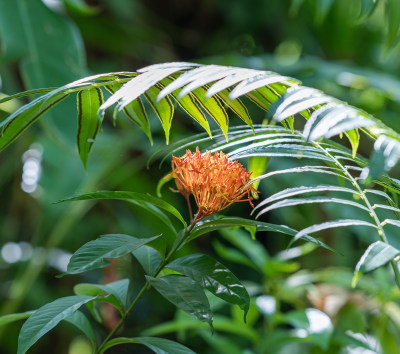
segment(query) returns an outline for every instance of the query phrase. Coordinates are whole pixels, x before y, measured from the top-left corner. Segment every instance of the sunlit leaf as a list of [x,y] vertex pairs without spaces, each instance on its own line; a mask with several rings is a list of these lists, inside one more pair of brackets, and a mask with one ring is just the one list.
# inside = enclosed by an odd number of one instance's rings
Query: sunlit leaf
[[162,124],[166,138],[166,143],[169,144],[169,134],[171,126],[172,119],[174,114],[174,107],[172,103],[168,97],[165,97],[157,102],[157,97],[161,90],[161,89],[156,86],[154,86],[145,91],[144,95],[151,106],[155,112]]

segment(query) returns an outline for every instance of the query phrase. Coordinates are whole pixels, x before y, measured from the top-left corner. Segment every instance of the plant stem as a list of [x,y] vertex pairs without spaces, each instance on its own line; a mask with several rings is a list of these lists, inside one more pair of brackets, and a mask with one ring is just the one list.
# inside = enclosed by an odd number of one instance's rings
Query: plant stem
[[[95,352],[95,354],[102,354],[106,349],[105,347],[109,340],[111,339],[124,323],[126,319],[135,306],[142,297],[151,287],[150,283],[147,279],[145,284],[139,292],[127,310],[123,314],[120,320],[116,326],[115,326]],[[192,219],[190,224],[179,242],[177,242],[169,252],[165,258],[152,275],[152,277],[156,277],[163,269],[170,259],[174,254],[180,247],[189,236],[195,225],[199,221],[203,218],[201,214],[197,213],[195,217]]]

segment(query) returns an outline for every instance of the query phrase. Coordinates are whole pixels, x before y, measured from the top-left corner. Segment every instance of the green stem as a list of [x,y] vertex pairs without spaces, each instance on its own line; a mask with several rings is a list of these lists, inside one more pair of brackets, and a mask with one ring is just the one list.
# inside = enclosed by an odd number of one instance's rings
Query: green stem
[[[95,354],[101,354],[108,348],[104,348],[110,339],[111,339],[124,323],[130,313],[138,302],[142,297],[151,287],[151,285],[147,279],[145,284],[139,292],[127,310],[123,314],[120,320],[116,326],[115,326],[95,352]],[[197,214],[191,222],[189,226],[185,231],[183,236],[173,247],[165,258],[152,275],[152,277],[156,277],[163,269],[168,263],[171,258],[180,247],[188,238],[196,223],[203,218],[201,214],[197,213]]]

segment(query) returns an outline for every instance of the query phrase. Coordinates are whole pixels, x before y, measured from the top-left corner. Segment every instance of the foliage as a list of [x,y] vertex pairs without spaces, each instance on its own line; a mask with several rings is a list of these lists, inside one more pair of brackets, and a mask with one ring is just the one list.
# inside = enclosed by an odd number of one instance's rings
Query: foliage
[[[19,333],[18,354],[45,347],[48,332],[63,333],[59,347],[65,350],[65,339],[74,336],[55,329],[69,322],[88,338],[80,339],[96,353],[113,352],[115,345],[144,346],[157,353],[230,352],[236,353],[339,352],[354,349],[395,354],[398,346],[400,272],[397,264],[400,248],[396,235],[400,225],[398,200],[400,181],[394,178],[400,153],[400,129],[388,114],[387,104],[396,111],[397,78],[380,73],[381,68],[369,69],[307,57],[299,58],[297,40],[284,39],[271,55],[244,48],[247,57],[216,51],[217,56],[172,61],[162,56],[143,61],[164,62],[133,71],[121,71],[117,64],[109,73],[85,76],[84,53],[76,36],[77,29],[71,20],[54,12],[39,1],[18,0],[18,7],[0,0],[0,30],[5,62],[17,59],[26,91],[0,98],[2,112],[0,148],[5,167],[29,145],[26,141],[40,141],[44,146],[43,168],[54,170],[43,174],[46,193],[33,195],[42,222],[35,228],[34,253],[25,269],[21,267],[11,287],[0,324],[19,330],[15,322],[27,318]],[[235,203],[221,215],[201,215],[201,210],[193,217],[189,195],[197,193],[175,182],[188,204],[188,212],[176,196],[161,189],[177,174],[161,166],[165,160],[179,161],[192,155],[185,150],[198,148],[222,157],[222,150],[242,170],[247,165],[253,179],[233,201],[211,179],[224,175],[193,166],[181,172],[203,175],[206,204],[215,196],[230,205],[246,194],[247,200],[258,199],[250,217],[244,203]],[[348,30],[354,7],[339,1],[314,2],[293,0],[290,9],[281,4],[269,4],[269,22],[274,23],[273,12],[285,11],[300,23],[312,13],[321,38],[330,34],[323,26],[340,23],[335,32]],[[114,17],[109,23],[119,35],[118,49],[92,33],[91,27],[101,29],[97,17],[102,10],[79,1],[64,0],[64,4],[87,40],[99,50],[127,55],[126,37],[117,22],[130,17],[116,4],[103,0]],[[395,45],[398,32],[397,1],[360,1],[357,24],[366,28],[378,17],[387,30],[381,41],[364,31],[379,44],[387,58],[397,56]],[[57,293],[45,293],[42,277],[55,246],[71,251],[68,266],[58,266]],[[259,22],[255,13],[247,19],[241,0],[223,12],[222,20],[232,25],[233,32],[245,28],[253,34]],[[52,38],[36,31],[28,12],[36,13],[47,28],[60,29]],[[152,36],[135,40],[143,46],[161,42],[162,27],[154,26]],[[163,8],[147,11],[151,6],[132,1],[137,12],[152,18]],[[346,36],[340,35],[324,50],[334,57]],[[35,157],[40,166],[40,149],[35,144],[23,158]],[[198,53],[206,54],[215,39],[210,38]],[[69,69],[58,66],[70,54]],[[65,46],[50,44],[64,36]],[[158,173],[153,167],[156,160],[165,171]],[[14,236],[9,217],[2,217]],[[3,184],[17,179],[10,173]],[[133,121],[144,133],[129,126]],[[43,129],[34,130],[38,120]],[[176,16],[184,7],[174,8]],[[22,24],[23,31],[10,20]],[[255,6],[261,14],[264,5]],[[369,47],[361,54],[369,56]],[[35,210],[30,203],[25,210]],[[162,133],[168,146],[161,142]],[[76,140],[77,153],[72,147]]]

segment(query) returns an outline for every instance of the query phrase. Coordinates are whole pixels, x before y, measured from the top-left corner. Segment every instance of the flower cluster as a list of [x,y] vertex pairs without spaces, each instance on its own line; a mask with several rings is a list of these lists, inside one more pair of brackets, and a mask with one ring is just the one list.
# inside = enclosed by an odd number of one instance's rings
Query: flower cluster
[[[201,218],[218,212],[235,202],[242,201],[249,201],[253,207],[251,193],[259,193],[250,183],[250,173],[237,161],[233,161],[229,160],[227,155],[222,152],[217,152],[213,155],[208,151],[202,155],[197,147],[195,154],[188,150],[185,155],[181,157],[172,156],[172,171],[171,175],[175,178],[176,185],[179,192],[183,194],[187,200],[192,193],[198,208],[197,218]],[[246,195],[247,199],[241,199]]]

